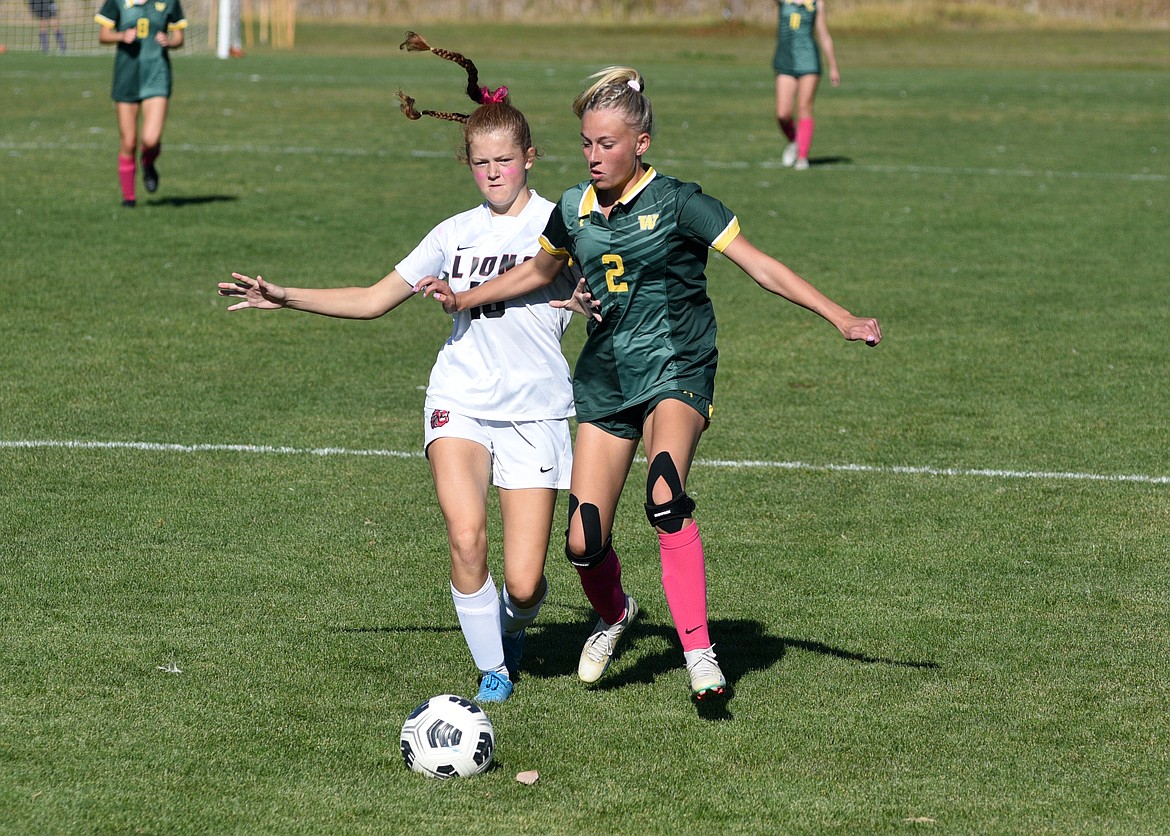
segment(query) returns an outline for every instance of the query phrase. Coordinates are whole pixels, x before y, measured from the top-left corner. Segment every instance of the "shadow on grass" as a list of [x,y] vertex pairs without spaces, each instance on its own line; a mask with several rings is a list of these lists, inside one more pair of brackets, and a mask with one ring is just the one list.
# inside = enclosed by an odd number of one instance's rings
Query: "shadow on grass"
[[[771,635],[762,622],[744,619],[714,619],[709,624],[710,636],[719,653],[720,666],[728,683],[728,693],[722,697],[710,697],[695,704],[698,715],[704,719],[722,721],[733,719],[730,709],[737,684],[746,674],[767,669],[779,663],[790,650],[815,653],[859,664],[878,665],[935,670],[939,665],[931,661],[898,659],[869,655],[811,640]],[[624,639],[613,669],[594,687],[599,690],[617,689],[632,683],[649,683],[661,676],[677,676],[685,684],[682,655],[674,625],[640,617]],[[532,676],[555,676],[574,670],[588,628],[578,624],[549,624],[540,631],[531,660],[525,659],[525,667]],[[637,657],[632,667],[623,667],[619,661],[622,655]],[[668,644],[667,650],[644,652],[646,644],[658,645]]]
[[809,163],[810,167],[824,167],[836,165],[849,165],[853,163],[852,158],[844,156],[823,156],[819,157],[809,157]]
[[230,195],[198,195],[196,196],[180,196],[151,199],[145,203],[152,206],[166,206],[180,208],[188,206],[222,202],[232,202],[238,200],[238,197]]
[[[779,663],[790,650],[814,653],[854,663],[930,670],[940,667],[936,662],[874,656],[811,640],[771,635],[762,622],[746,619],[714,619],[709,626],[710,637],[719,651],[719,662],[728,683],[728,694],[695,703],[700,718],[715,721],[730,720],[736,685],[748,673],[765,670]],[[635,683],[650,684],[663,675],[677,677],[681,688],[686,683],[681,647],[673,624],[656,619],[654,613],[643,610],[622,640],[612,667],[602,679],[591,687],[599,691],[618,689]],[[572,612],[576,616],[570,621],[556,621],[551,618],[541,619],[530,629],[522,667],[522,677],[552,678],[575,674],[581,649],[597,616],[590,607],[549,604],[545,615],[553,617],[556,610]],[[364,632],[395,633],[400,632],[459,633],[458,625],[405,625],[393,626],[339,628],[339,632],[360,633]],[[623,664],[623,660],[635,660],[630,664]]]

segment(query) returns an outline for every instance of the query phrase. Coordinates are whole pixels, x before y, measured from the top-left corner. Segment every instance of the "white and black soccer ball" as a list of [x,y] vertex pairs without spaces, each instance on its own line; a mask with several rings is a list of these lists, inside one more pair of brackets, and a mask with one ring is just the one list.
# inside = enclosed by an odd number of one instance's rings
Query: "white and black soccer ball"
[[494,731],[490,719],[475,702],[450,694],[431,697],[416,708],[404,722],[400,736],[400,748],[405,765],[416,772],[442,779],[460,776],[467,777],[484,771],[491,764],[495,746]]

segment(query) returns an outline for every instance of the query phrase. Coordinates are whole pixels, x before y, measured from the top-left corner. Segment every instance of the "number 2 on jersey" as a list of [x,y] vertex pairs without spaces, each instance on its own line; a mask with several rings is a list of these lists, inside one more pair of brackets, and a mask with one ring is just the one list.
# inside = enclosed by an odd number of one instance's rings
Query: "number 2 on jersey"
[[614,254],[608,254],[601,257],[602,264],[608,267],[605,274],[607,286],[610,292],[619,293],[623,293],[628,291],[628,282],[616,280],[625,273],[624,263],[620,255]]

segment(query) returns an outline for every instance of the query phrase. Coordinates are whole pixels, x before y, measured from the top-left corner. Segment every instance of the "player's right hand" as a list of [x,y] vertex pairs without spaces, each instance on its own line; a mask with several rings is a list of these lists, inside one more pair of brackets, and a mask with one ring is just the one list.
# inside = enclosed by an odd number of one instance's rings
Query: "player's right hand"
[[242,297],[242,301],[230,306],[227,310],[232,311],[250,307],[260,309],[277,309],[283,307],[287,299],[287,291],[281,286],[266,282],[258,275],[254,278],[238,273],[232,272],[233,282],[222,282],[218,284],[218,294],[227,297]]

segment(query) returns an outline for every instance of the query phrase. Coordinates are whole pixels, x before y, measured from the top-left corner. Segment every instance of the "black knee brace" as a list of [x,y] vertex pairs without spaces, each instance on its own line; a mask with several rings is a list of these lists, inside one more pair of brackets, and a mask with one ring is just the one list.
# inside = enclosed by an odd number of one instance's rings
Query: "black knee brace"
[[[676,533],[682,529],[683,521],[691,517],[695,508],[695,503],[684,491],[677,469],[669,453],[663,451],[658,454],[650,465],[647,480],[647,500],[645,506],[647,518],[651,524],[669,533]],[[660,477],[665,482],[673,497],[668,502],[660,504],[653,503],[653,488]]]
[[592,569],[604,560],[610,549],[612,538],[608,538],[602,541],[602,532],[599,509],[591,503],[581,504],[575,495],[569,494],[569,524],[575,514],[580,511],[582,529],[585,542],[585,554],[578,556],[571,552],[568,545],[568,530],[566,530],[566,540],[565,553],[570,563],[579,568]]

